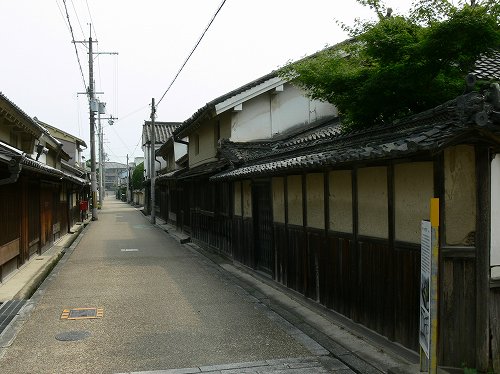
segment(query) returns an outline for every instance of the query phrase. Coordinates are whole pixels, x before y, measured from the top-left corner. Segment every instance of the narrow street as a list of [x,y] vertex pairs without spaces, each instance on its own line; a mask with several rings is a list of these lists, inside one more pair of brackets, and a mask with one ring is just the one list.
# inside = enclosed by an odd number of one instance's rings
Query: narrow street
[[[161,370],[166,373],[223,372],[264,372],[301,373],[352,372],[339,361],[329,356],[317,343],[303,344],[308,339],[289,332],[284,325],[270,319],[251,295],[235,284],[212,262],[188,246],[183,246],[151,222],[138,210],[109,196],[99,214],[99,220],[88,225],[39,290],[23,324],[0,360],[1,373],[121,373]],[[100,318],[84,319],[70,319],[64,317],[87,316],[77,308],[97,308],[94,314]]]

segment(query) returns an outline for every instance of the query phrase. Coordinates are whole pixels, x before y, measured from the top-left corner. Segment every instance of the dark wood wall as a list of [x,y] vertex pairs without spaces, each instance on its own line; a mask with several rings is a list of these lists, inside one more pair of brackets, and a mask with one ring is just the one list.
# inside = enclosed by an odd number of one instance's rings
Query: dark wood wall
[[348,235],[314,229],[305,229],[301,227],[274,223],[274,245],[277,255],[276,280],[331,309],[413,350],[418,350],[418,311],[419,303],[420,255],[418,248],[406,249],[389,249],[388,244],[382,241],[368,238],[356,242]]
[[22,265],[34,255],[39,254],[50,247],[56,239],[65,234],[69,229],[71,218],[69,200],[62,200],[61,197],[65,190],[62,182],[42,181],[39,175],[28,173],[20,176],[17,182],[0,186],[0,198],[2,205],[0,212],[0,280],[7,275],[1,268],[9,262],[9,269],[12,269],[12,261],[18,261],[14,268]]

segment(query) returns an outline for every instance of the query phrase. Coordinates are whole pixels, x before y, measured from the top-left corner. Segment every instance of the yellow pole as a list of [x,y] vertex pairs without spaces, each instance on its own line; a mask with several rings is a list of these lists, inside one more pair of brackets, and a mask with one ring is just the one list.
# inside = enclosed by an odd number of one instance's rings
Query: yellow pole
[[437,374],[437,353],[438,331],[438,305],[439,299],[438,286],[439,264],[439,198],[432,198],[430,204],[430,210],[432,234],[432,249],[431,272],[431,327],[429,363],[429,373],[433,374]]

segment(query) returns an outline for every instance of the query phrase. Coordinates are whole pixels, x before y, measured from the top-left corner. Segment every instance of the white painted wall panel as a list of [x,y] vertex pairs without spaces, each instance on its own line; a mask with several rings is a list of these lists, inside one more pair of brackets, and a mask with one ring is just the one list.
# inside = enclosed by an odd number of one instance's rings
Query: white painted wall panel
[[491,251],[490,266],[498,265],[492,269],[491,276],[495,278],[500,278],[500,156],[498,153],[491,163]]

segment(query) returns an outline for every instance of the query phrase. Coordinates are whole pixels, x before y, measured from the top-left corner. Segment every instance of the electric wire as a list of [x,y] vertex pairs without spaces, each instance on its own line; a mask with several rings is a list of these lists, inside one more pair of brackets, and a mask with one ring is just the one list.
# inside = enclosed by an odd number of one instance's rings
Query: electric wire
[[86,0],[86,4],[89,15],[89,16],[91,23],[91,27],[94,31],[94,34],[97,41],[97,38],[98,40],[97,35],[94,24],[91,13],[90,8],[88,2],[88,0]]
[[68,30],[69,32],[70,30],[70,29],[68,25],[65,17],[60,6],[59,2],[56,0],[56,5],[57,3],[58,8],[63,19],[63,21]]
[[141,142],[142,140],[142,136],[141,136],[138,141],[134,148],[134,149],[131,154],[131,156],[135,155],[135,150],[136,152],[137,148]]
[[85,35],[79,18],[78,15],[77,11],[76,10],[73,0],[71,0],[71,2],[75,15],[81,31],[83,37],[84,39],[84,35]]
[[63,0],[64,7],[65,9],[69,27],[72,38],[72,42],[74,46],[77,59],[81,74],[84,85],[85,90],[87,90],[87,87],[82,67],[75,41],[73,30],[71,24],[67,7],[66,2],[66,0]]
[[212,17],[209,23],[203,32],[193,48],[180,68],[173,79],[170,84],[157,103],[156,108],[161,102],[172,86],[191,57],[195,51],[202,40],[204,36],[214,21],[216,17],[224,5],[226,1],[227,0],[223,0],[219,6],[217,10]]

